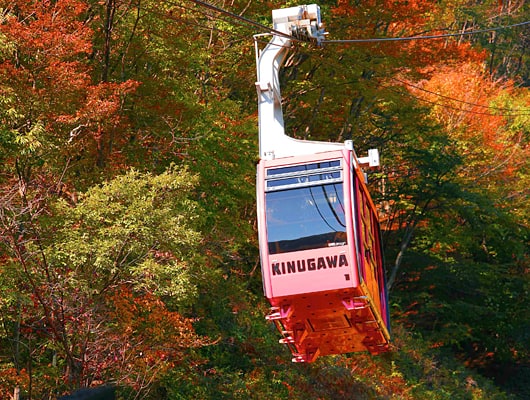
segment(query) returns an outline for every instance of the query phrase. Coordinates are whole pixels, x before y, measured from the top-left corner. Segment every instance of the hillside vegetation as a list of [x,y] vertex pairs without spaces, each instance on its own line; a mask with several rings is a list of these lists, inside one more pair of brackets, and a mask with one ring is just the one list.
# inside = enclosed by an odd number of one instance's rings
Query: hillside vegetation
[[[240,17],[271,27],[271,9],[300,4],[290,1],[212,0],[210,4],[228,11],[223,14],[195,0],[0,0],[0,398],[10,398],[18,387],[22,399],[54,399],[75,389],[114,384],[121,399],[530,399],[529,224],[530,150],[530,4],[523,1],[321,1],[320,6],[330,40],[361,39],[365,41],[327,43],[321,48],[298,42],[281,72],[286,131],[295,138],[341,142],[351,138],[359,155],[378,147],[383,167],[368,175],[373,197],[380,209],[392,321],[392,351],[384,355],[352,354],[320,358],[313,364],[292,364],[289,350],[278,343],[278,331],[263,319],[268,310],[262,291],[257,242],[254,185],[258,143],[253,34],[264,32]],[[430,39],[409,39],[416,36],[438,36]]]

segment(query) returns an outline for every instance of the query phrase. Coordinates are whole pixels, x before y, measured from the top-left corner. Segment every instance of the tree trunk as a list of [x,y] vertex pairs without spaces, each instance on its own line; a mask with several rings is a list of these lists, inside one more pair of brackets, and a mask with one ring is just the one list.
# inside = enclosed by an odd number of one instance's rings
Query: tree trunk
[[406,228],[405,233],[400,245],[400,250],[394,262],[394,265],[392,269],[391,274],[387,282],[387,287],[389,291],[391,289],[396,279],[398,271],[400,267],[404,254],[408,247],[412,239],[415,228],[416,223],[412,223]]

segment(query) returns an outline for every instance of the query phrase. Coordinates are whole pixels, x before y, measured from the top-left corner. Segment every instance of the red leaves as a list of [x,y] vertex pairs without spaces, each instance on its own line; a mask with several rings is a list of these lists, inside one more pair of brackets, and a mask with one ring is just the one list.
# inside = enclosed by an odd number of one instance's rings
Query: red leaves
[[[0,61],[0,84],[11,97],[11,107],[17,110],[16,119],[2,121],[4,125],[18,127],[28,125],[27,131],[38,123],[42,128],[42,136],[34,139],[42,148],[42,152],[50,152],[44,145],[48,145],[55,149],[61,148],[77,139],[68,152],[78,151],[93,157],[97,165],[102,166],[113,150],[119,153],[120,137],[114,132],[118,126],[123,126],[123,103],[126,95],[137,89],[137,83],[131,80],[121,83],[105,82],[93,83],[94,70],[91,57],[93,50],[94,33],[88,24],[87,3],[79,0],[31,1],[14,0],[4,12],[6,17],[0,27],[0,32],[5,50]],[[94,141],[86,141],[87,136]]]
[[60,0],[56,2],[40,2],[14,1],[6,11],[7,18],[0,26],[0,32],[6,36],[7,46],[13,50],[5,53],[3,61],[0,65],[0,74],[9,86],[18,94],[16,106],[20,113],[26,113],[25,118],[31,120],[42,120],[52,114],[57,114],[75,108],[78,98],[90,83],[90,70],[83,58],[91,51],[92,30],[80,20],[86,6],[78,0]]
[[62,58],[66,55],[72,57],[83,53],[88,54],[91,50],[91,30],[81,19],[87,7],[85,3],[77,0],[60,0],[55,2],[45,1],[29,1],[20,0],[11,2],[7,15],[7,22],[0,26],[1,31],[18,45],[18,51],[29,56],[42,55],[46,58]]
[[122,83],[103,83],[87,88],[87,94],[86,101],[83,107],[77,112],[76,116],[79,121],[83,123],[97,122],[102,123],[109,120],[117,123],[117,115],[120,109],[123,97],[127,94],[133,92],[139,84],[130,80]]
[[122,286],[115,291],[107,300],[107,309],[105,319],[107,323],[105,337],[94,342],[89,350],[93,360],[89,368],[94,372],[96,368],[101,375],[107,378],[112,377],[127,385],[142,389],[142,385],[153,380],[159,375],[181,361],[188,349],[208,344],[208,339],[199,337],[194,331],[191,319],[187,318],[176,312],[168,310],[163,302],[158,298],[148,293],[140,294],[133,293],[128,287]]

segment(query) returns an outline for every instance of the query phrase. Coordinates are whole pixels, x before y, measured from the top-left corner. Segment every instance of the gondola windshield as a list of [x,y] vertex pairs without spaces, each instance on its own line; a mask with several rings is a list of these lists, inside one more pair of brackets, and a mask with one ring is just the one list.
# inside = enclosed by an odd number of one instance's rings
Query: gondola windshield
[[282,253],[327,247],[342,246],[347,244],[341,163],[339,159],[328,162],[323,162],[279,168],[268,169],[266,186],[267,190],[265,197],[268,244],[270,254]]

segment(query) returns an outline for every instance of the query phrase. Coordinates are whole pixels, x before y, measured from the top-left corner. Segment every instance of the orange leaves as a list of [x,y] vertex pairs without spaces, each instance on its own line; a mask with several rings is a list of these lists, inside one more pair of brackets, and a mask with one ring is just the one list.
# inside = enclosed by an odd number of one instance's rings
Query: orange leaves
[[122,104],[122,100],[125,95],[134,91],[139,83],[130,80],[122,83],[103,83],[86,87],[84,104],[78,109],[75,115],[68,118],[63,115],[62,120],[66,122],[77,123],[81,123],[89,126],[93,124],[97,124],[116,125],[119,119],[118,114]]
[[112,376],[122,384],[134,387],[138,390],[145,389],[153,380],[176,364],[182,361],[188,349],[210,344],[207,338],[199,337],[194,331],[191,320],[174,311],[170,311],[160,299],[148,293],[140,294],[135,294],[127,286],[120,286],[108,299],[107,321],[109,324],[106,338],[103,343],[105,347],[96,347],[92,350],[98,352],[98,366],[102,374]]
[[45,68],[46,78],[51,83],[59,90],[68,92],[72,90],[78,90],[83,89],[90,84],[90,77],[86,68],[80,63],[76,61],[71,61],[53,60]]
[[207,340],[196,335],[192,326],[192,320],[184,317],[177,312],[170,311],[160,299],[148,293],[140,295],[134,293],[128,288],[123,286],[110,297],[108,320],[116,323],[114,333],[118,341],[125,340],[129,343],[136,343],[136,348],[140,347],[143,353],[153,355],[158,352],[168,359],[174,359],[188,349],[206,344]]
[[[26,126],[25,130],[33,134],[31,143],[37,143],[40,152],[54,157],[56,149],[65,149],[65,144],[72,143],[68,150],[71,158],[73,152],[83,153],[85,158],[95,159],[95,165],[102,166],[119,151],[124,142],[123,135],[117,135],[118,127],[125,127],[123,105],[125,96],[135,90],[139,84],[131,80],[119,83],[94,82],[95,69],[92,64],[94,33],[89,24],[88,2],[80,0],[31,1],[14,0],[4,11],[5,18],[0,25],[0,37],[4,50],[0,54],[0,85],[11,95],[9,107],[18,112],[10,120],[2,121],[4,125],[20,130]],[[31,146],[30,151],[35,153],[36,144]]]
[[[409,1],[403,2],[388,0],[374,0],[367,2],[359,2],[339,1],[337,6],[331,10],[337,20],[334,35],[340,36],[332,39],[360,39],[399,38],[438,35],[448,33],[448,25],[455,23],[451,17],[448,22],[443,20],[447,18],[446,12],[441,10],[439,2],[431,1]],[[353,45],[357,49],[365,48],[374,55],[395,59],[393,68],[399,68],[402,62],[408,70],[420,70],[428,66],[435,65],[453,60],[468,60],[479,61],[484,59],[485,52],[474,49],[466,42],[454,37],[434,40],[414,40],[360,43]]]
[[357,38],[364,37],[385,36],[383,37],[404,36],[411,36],[423,31],[425,25],[430,19],[432,14],[438,7],[437,2],[429,1],[416,1],[398,2],[390,0],[374,0],[362,2],[356,2],[356,6],[351,1],[340,0],[335,8],[332,9],[333,14],[337,16],[349,18],[351,26],[358,26]]
[[5,399],[11,399],[14,392],[14,388],[18,387],[19,388],[27,387],[30,380],[29,375],[26,369],[18,371],[14,368],[7,368],[3,369],[0,369],[0,398]]
[[42,54],[46,58],[60,58],[67,54],[71,57],[83,53],[88,54],[91,50],[90,37],[92,33],[89,27],[82,22],[81,18],[86,9],[86,4],[78,0],[60,0],[55,2],[43,1],[35,1],[31,2],[23,1],[17,1],[11,2],[11,8],[6,9],[8,17],[6,23],[2,24],[0,30],[18,44],[18,51],[28,55]]
[[41,120],[69,112],[74,109],[82,93],[90,83],[90,71],[83,59],[91,50],[92,30],[80,20],[87,6],[79,0],[60,0],[55,2],[45,1],[13,1],[5,11],[6,18],[0,26],[0,33],[4,35],[6,41],[11,50],[5,53],[0,65],[0,79],[18,95],[16,107],[23,119],[32,121]]
[[347,0],[339,0],[336,7],[332,9],[332,11],[335,15],[346,16],[351,16],[356,12],[357,8],[354,6],[352,6],[351,2]]
[[[509,94],[509,88],[501,86],[491,81],[483,72],[481,67],[475,63],[466,63],[459,66],[448,66],[436,68],[430,80],[417,85],[408,84],[409,89],[417,98],[431,105],[432,112],[439,122],[445,125],[452,139],[459,143],[460,153],[467,157],[466,169],[474,168],[474,174],[483,174],[490,168],[494,159],[498,159],[498,163],[502,163],[504,158],[509,157],[518,139],[507,130],[507,120],[512,113],[509,108],[496,107],[497,99]],[[499,172],[509,172],[507,163]]]

